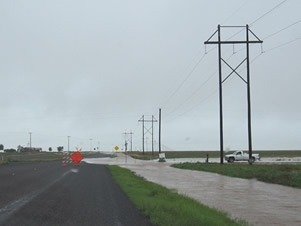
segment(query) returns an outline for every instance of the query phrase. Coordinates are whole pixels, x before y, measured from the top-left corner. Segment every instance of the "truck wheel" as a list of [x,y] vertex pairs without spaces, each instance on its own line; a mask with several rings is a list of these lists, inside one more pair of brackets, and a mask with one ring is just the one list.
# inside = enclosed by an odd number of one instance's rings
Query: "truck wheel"
[[234,162],[234,158],[229,158],[229,162],[232,163]]

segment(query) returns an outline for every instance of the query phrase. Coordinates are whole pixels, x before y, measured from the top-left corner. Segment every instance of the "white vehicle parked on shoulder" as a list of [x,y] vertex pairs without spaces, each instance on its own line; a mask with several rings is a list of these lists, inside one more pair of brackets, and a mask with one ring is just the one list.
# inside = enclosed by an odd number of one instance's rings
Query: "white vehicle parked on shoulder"
[[[225,155],[225,160],[232,163],[235,161],[249,161],[249,153],[247,152],[241,151],[237,151],[232,154]],[[258,154],[252,154],[252,162],[255,162],[256,160],[260,160],[260,155]]]

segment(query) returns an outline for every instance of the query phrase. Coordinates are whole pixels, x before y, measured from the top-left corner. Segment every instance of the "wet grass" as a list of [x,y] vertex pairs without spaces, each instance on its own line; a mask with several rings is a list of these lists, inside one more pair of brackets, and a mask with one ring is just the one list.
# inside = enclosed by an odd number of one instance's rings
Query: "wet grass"
[[[212,158],[219,158],[220,156],[220,152],[218,151],[167,151],[165,152],[164,152],[167,159],[180,158],[206,158],[207,154],[208,154],[209,159]],[[261,158],[264,157],[301,157],[301,151],[288,151],[282,150],[284,151],[253,151],[253,153],[255,153],[260,154]],[[151,152],[145,152],[144,154],[141,152],[128,152],[127,154],[134,158],[144,160],[148,160],[157,159],[159,158],[158,153],[159,152],[155,152],[153,156]],[[224,155],[229,154],[234,152],[235,151],[230,151],[228,152],[224,152]]]
[[177,158],[206,158],[206,157],[208,153],[209,158],[218,158],[220,154],[219,153],[218,151],[166,151],[165,154],[166,158],[170,159]]
[[301,165],[283,164],[279,165],[273,164],[265,165],[261,164],[255,165],[257,164],[252,165],[235,163],[236,164],[227,164],[221,165],[217,163],[206,163],[189,163],[173,164],[172,167],[183,169],[197,170],[216,173],[228,176],[241,178],[250,179],[254,178],[260,181],[271,183],[284,185],[299,188],[301,188]]
[[144,154],[141,152],[129,152],[127,153],[125,153],[133,158],[143,160],[149,160],[158,159],[159,157],[158,153],[156,151],[153,155],[152,152],[144,152]]
[[6,160],[0,160],[0,165],[8,164],[8,161]]
[[7,160],[8,164],[10,162],[31,162],[46,161],[53,161],[62,160],[62,157],[60,156],[56,156],[58,157],[50,157],[40,158],[34,159],[36,158],[28,159],[9,159]]
[[111,172],[113,178],[116,182],[128,196],[130,199],[143,214],[147,216],[154,225],[175,226],[181,226],[213,225],[248,225],[243,221],[236,221],[231,219],[225,214],[201,204],[193,199],[186,197],[164,187],[154,183],[146,181],[144,178],[137,176],[130,170],[121,168],[118,166],[107,166]]
[[254,153],[259,153],[261,157],[301,157],[301,151],[288,151],[282,150],[284,151],[259,151],[255,152],[254,150]]
[[[13,153],[1,153],[0,158],[1,159],[0,164],[7,164],[10,162],[28,162],[47,161],[53,161],[62,160],[64,152],[22,152],[17,152]],[[95,154],[95,152],[81,152],[82,156],[84,157],[88,157],[93,154]],[[71,152],[69,153],[73,153],[75,152]]]

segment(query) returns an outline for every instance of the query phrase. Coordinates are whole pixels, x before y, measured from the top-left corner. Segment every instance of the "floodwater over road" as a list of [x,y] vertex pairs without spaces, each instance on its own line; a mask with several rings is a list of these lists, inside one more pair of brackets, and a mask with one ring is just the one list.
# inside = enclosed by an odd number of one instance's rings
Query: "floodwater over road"
[[130,169],[148,180],[162,185],[171,189],[176,189],[179,193],[184,194],[197,200],[204,204],[218,209],[228,213],[233,218],[243,219],[254,225],[301,225],[301,189],[292,188],[285,186],[265,183],[254,180],[241,179],[224,176],[218,174],[196,171],[177,169],[169,166],[172,163],[160,163],[153,161],[147,161],[135,160],[129,157],[119,154],[117,158],[95,159],[86,159],[86,163],[99,164],[113,164]]

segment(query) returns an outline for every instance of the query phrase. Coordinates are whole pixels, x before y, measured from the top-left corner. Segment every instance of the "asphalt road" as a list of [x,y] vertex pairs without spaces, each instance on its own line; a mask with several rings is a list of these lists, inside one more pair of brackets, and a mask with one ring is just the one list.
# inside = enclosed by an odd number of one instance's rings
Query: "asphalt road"
[[47,162],[14,162],[7,165],[0,165],[0,225],[73,225],[127,225],[134,226],[151,225],[148,219],[141,214],[129,200],[127,196],[123,193],[119,186],[115,184],[106,166],[83,163],[78,167],[72,166],[62,167],[60,161],[51,161]]
[[[33,159],[40,160],[51,158],[53,158],[62,156],[64,155],[62,154],[66,152],[28,152],[26,153],[0,153],[0,160],[10,160],[14,161],[31,160]],[[103,153],[98,153],[82,152],[83,156],[89,158],[95,158],[105,156],[110,156]]]

